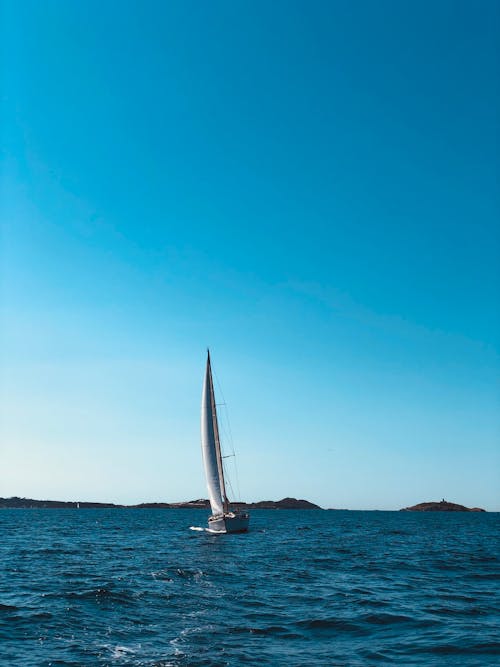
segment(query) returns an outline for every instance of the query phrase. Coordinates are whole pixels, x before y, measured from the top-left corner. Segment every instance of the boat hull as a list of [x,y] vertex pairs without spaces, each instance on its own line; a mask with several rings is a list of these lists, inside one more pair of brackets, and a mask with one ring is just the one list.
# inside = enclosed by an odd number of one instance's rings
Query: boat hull
[[248,513],[231,513],[233,512],[221,516],[209,518],[209,531],[219,533],[242,533],[248,531],[249,523],[249,517]]

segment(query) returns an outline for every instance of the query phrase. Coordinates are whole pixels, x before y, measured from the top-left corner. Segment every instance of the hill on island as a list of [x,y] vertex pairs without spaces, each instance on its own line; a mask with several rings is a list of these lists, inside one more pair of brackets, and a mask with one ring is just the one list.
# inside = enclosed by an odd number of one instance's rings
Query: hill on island
[[468,508],[462,505],[450,502],[443,499],[442,501],[423,502],[413,506],[404,508],[400,511],[444,511],[448,512],[452,511],[471,512],[485,512],[484,509],[476,507],[472,508]]

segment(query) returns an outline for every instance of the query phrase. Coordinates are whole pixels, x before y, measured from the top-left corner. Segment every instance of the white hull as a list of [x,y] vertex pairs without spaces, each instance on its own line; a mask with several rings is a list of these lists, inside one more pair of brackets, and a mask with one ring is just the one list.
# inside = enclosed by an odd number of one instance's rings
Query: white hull
[[208,523],[210,532],[219,533],[240,533],[248,531],[249,523],[249,516],[247,512],[237,513],[230,512],[221,516],[214,517],[210,517]]

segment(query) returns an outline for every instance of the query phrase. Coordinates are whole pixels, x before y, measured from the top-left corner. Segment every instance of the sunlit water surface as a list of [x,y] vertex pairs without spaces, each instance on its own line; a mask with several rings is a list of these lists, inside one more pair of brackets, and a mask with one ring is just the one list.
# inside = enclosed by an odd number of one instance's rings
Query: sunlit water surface
[[359,665],[499,665],[499,619],[500,568],[498,546],[500,514],[300,511],[252,511],[250,534],[216,536],[189,527],[206,525],[207,512],[199,510],[73,510],[2,510],[0,514],[0,665],[35,665],[186,666]]

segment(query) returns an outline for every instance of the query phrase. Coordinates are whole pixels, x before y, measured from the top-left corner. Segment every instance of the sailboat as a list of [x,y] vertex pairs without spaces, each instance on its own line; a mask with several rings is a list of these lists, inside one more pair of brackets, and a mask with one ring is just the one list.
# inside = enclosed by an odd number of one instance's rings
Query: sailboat
[[205,377],[203,387],[201,409],[201,437],[203,461],[212,515],[208,518],[209,532],[232,533],[247,532],[249,524],[249,512],[235,510],[231,511],[230,504],[226,493],[223,464],[219,435],[217,414],[212,375],[210,354],[208,350]]

